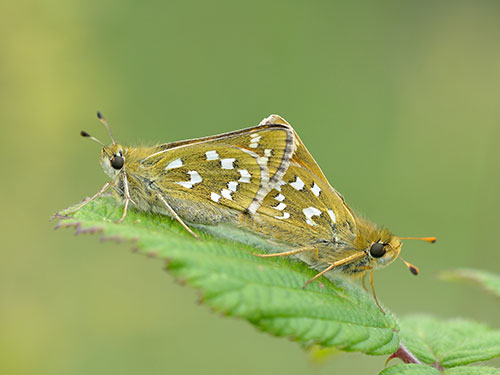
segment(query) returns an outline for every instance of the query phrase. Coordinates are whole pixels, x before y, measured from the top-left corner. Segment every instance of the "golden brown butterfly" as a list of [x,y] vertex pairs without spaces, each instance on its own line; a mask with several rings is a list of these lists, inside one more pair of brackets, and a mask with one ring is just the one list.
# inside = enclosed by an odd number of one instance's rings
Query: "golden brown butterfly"
[[[189,226],[199,226],[220,233],[226,230],[215,230],[229,226],[249,232],[271,243],[271,252],[258,256],[295,256],[320,272],[303,286],[332,270],[355,277],[363,277],[369,270],[373,294],[373,270],[391,264],[400,254],[403,239],[357,215],[351,210],[342,197],[328,182],[325,176],[292,127],[280,116],[272,115],[264,119],[258,126],[213,136],[146,147],[125,146],[115,142],[107,123],[98,112],[99,117],[109,131],[112,141],[108,146],[85,132],[80,133],[102,144],[100,161],[105,173],[112,179],[93,196],[64,214],[76,211],[111,188],[115,196],[125,206],[120,222],[124,220],[130,205],[139,210],[163,214],[175,218],[195,237],[200,238]],[[418,268],[403,260],[413,274],[418,274]],[[434,243],[434,237],[419,238]]]

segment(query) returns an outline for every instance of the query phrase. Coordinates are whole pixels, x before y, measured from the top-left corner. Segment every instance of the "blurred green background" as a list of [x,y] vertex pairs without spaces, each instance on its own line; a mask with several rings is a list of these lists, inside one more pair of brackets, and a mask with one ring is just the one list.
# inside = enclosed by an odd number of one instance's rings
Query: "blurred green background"
[[293,125],[334,186],[354,208],[400,235],[437,235],[437,245],[407,241],[402,256],[421,267],[421,276],[413,277],[400,261],[375,275],[378,297],[399,316],[422,311],[444,318],[460,316],[480,320],[498,328],[499,302],[470,286],[444,283],[436,278],[438,271],[460,267],[472,267],[499,272],[498,232],[500,205],[499,143],[500,137],[500,5],[497,1],[341,2],[313,1],[156,1],[55,1],[5,1],[0,4],[0,104],[2,173],[2,260],[0,264],[0,374],[127,374],[148,373],[287,374],[375,373],[383,367],[385,359],[347,352],[318,365],[296,343],[262,334],[242,320],[221,317],[198,304],[195,290],[178,285],[162,269],[162,262],[132,254],[128,244],[100,243],[98,236],[74,236],[72,229],[55,231],[48,219],[53,213],[97,191],[107,179],[98,165],[99,146],[77,135],[83,129],[108,142],[107,134],[94,115],[99,108],[110,122],[116,138],[126,144],[150,144],[215,134],[254,125],[271,113],[281,114]]

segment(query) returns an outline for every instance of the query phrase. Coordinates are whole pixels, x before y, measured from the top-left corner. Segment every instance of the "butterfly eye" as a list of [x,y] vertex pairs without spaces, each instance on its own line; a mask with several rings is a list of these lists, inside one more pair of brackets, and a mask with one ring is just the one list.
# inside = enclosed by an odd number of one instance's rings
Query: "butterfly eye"
[[383,256],[386,252],[385,248],[385,244],[379,242],[375,242],[370,248],[370,255],[375,258],[379,258]]
[[124,163],[124,159],[122,156],[115,154],[112,159],[111,161],[111,165],[114,169],[119,170],[123,167]]

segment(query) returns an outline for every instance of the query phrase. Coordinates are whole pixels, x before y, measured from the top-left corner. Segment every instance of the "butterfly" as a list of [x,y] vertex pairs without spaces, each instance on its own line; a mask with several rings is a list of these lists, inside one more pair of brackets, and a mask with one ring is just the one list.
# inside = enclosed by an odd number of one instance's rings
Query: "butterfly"
[[[377,304],[373,282],[373,270],[388,265],[399,257],[404,237],[394,236],[387,228],[381,228],[354,213],[342,196],[331,185],[291,125],[278,115],[272,115],[262,120],[258,126],[212,136],[145,147],[125,146],[116,142],[107,123],[99,112],[99,118],[107,128],[113,143],[108,146],[84,131],[80,134],[101,144],[100,162],[104,172],[112,179],[93,196],[65,213],[75,212],[110,189],[124,207],[120,222],[124,220],[130,204],[139,210],[167,215],[179,221],[184,228],[196,238],[201,239],[190,227],[218,228],[223,225],[233,226],[276,244],[276,251],[256,255],[264,257],[281,256],[295,256],[319,272],[303,286],[333,270],[354,277],[362,277],[370,271],[370,283]],[[418,274],[418,268],[403,260],[414,274]],[[435,238],[419,238],[434,243]]]

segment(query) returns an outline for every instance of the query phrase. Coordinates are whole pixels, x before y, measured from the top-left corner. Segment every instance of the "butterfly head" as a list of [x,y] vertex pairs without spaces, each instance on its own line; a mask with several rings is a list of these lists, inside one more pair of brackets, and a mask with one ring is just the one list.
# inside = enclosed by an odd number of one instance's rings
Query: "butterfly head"
[[[409,269],[414,275],[418,275],[418,268],[402,259],[400,256],[402,246],[401,237],[394,236],[387,228],[377,228],[374,224],[358,218],[358,235],[354,243],[357,249],[364,254],[363,259],[360,263],[365,267],[372,269],[385,267],[393,262],[398,258],[402,260]],[[431,242],[433,238],[421,238]]]
[[397,237],[391,236],[389,240],[383,241],[380,240],[372,243],[369,248],[367,252],[372,264],[374,265],[374,268],[387,266],[393,262],[399,255],[401,250],[402,244]]
[[116,142],[111,132],[110,128],[108,124],[100,112],[97,112],[97,116],[101,122],[105,125],[112,141],[112,144],[106,145],[101,141],[84,131],[81,131],[81,136],[89,138],[103,146],[101,150],[100,157],[100,162],[103,169],[106,174],[112,178],[116,177],[123,168],[125,164],[125,152],[124,147]]
[[395,236],[384,228],[380,229],[376,228],[373,224],[361,221],[359,227],[360,231],[355,242],[358,248],[364,252],[365,256],[369,261],[364,264],[368,264],[370,268],[380,268],[388,265],[398,258],[406,265],[412,274],[417,275],[419,272],[418,267],[415,266],[401,258],[400,254],[402,246],[401,239],[408,239],[423,240],[430,243],[435,243],[436,237],[403,237]]
[[117,176],[125,165],[126,156],[125,158],[125,150],[123,146],[119,144],[112,144],[102,148],[100,154],[100,163],[104,171],[109,177],[113,178]]
[[371,230],[367,232],[365,236],[357,237],[361,241],[360,245],[369,261],[370,267],[374,268],[378,268],[386,266],[392,263],[399,255],[401,250],[402,244],[398,237],[396,237],[390,233],[387,229],[377,229],[371,228]]

